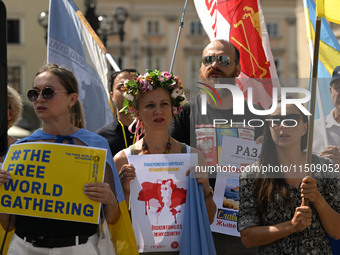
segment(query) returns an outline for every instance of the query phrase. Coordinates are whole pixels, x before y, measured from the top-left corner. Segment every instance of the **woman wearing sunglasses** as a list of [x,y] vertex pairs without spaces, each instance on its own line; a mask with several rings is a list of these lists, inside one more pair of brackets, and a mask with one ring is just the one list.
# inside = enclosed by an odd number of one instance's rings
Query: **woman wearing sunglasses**
[[[27,95],[29,100],[33,102],[35,111],[37,115],[42,121],[42,128],[30,136],[19,141],[16,143],[29,142],[43,142],[73,144],[80,146],[89,146],[103,148],[107,149],[106,167],[104,183],[89,183],[84,185],[84,195],[95,201],[104,203],[104,211],[107,222],[111,224],[115,223],[118,219],[120,215],[118,204],[114,192],[114,176],[119,185],[119,179],[108,144],[106,139],[102,137],[84,129],[84,122],[82,106],[78,98],[78,84],[76,79],[71,71],[55,64],[47,64],[41,68],[34,79],[33,89],[29,91]],[[17,215],[0,214],[0,219],[2,226],[6,229],[9,223],[9,231],[15,228],[15,233],[12,240],[7,254],[15,254],[19,255],[28,254],[68,254],[98,254],[96,246],[98,238],[97,231],[98,225],[92,224]],[[0,169],[0,184],[8,182],[10,178],[10,173]]]
[[[281,104],[279,103],[277,109],[268,117],[265,123],[263,144],[260,159],[245,169],[240,176],[240,207],[238,219],[238,229],[241,234],[241,240],[246,247],[258,246],[258,254],[333,254],[327,237],[327,233],[336,239],[340,239],[340,185],[337,176],[334,172],[335,166],[330,160],[313,155],[311,168],[323,170],[312,173],[312,177],[305,177],[304,167],[306,160],[307,129],[308,119],[295,105],[286,105],[286,116],[281,116]],[[310,200],[309,206],[303,206],[303,198]]]

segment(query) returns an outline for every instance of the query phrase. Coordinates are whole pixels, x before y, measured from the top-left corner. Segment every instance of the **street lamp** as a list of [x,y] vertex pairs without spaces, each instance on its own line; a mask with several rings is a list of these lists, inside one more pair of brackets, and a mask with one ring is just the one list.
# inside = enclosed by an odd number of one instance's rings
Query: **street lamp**
[[122,59],[124,55],[124,49],[123,44],[125,32],[124,29],[124,25],[129,15],[128,14],[127,10],[123,7],[117,7],[114,11],[112,15],[113,18],[116,22],[118,26],[116,31],[113,30],[113,20],[109,17],[105,15],[102,15],[98,17],[99,23],[99,28],[98,33],[101,38],[104,45],[106,48],[107,42],[107,37],[111,35],[119,35],[120,41],[120,55],[118,61],[118,65],[121,69],[122,67]]
[[45,32],[45,39],[47,45],[47,36],[48,20],[48,15],[49,15],[48,11],[45,11],[41,12],[38,16],[38,23],[44,28]]
[[97,0],[85,0],[85,5],[86,9],[85,13],[85,17],[91,26],[93,30],[97,33],[97,31],[99,27],[99,23],[98,16],[96,16],[95,11],[97,4]]
[[[97,5],[97,0],[85,0],[85,6],[86,8],[85,13],[85,17],[93,29],[100,37],[105,47],[106,47],[107,41],[108,36],[113,35],[119,35],[120,41],[120,55],[118,60],[118,64],[121,69],[122,67],[122,59],[124,55],[124,49],[123,44],[125,32],[124,29],[124,25],[129,15],[127,11],[124,7],[117,7],[113,12],[112,16],[118,26],[116,31],[113,31],[113,20],[109,17],[105,15],[98,16],[94,13]],[[41,26],[45,29],[45,39],[47,45],[47,39],[48,17],[48,11],[42,11],[38,16],[38,21]]]

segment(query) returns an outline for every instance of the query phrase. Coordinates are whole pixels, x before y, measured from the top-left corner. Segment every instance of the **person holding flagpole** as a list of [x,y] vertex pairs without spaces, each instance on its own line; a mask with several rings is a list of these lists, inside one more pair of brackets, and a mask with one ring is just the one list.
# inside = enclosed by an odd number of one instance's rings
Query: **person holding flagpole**
[[[28,99],[33,103],[36,114],[42,121],[42,128],[28,137],[21,139],[16,143],[31,142],[43,142],[72,144],[80,146],[89,146],[107,149],[105,178],[103,183],[89,183],[84,185],[84,196],[104,204],[104,212],[106,220],[110,224],[117,222],[121,214],[116,196],[115,187],[120,187],[117,173],[107,141],[102,137],[84,129],[84,119],[82,106],[78,98],[78,83],[73,73],[69,70],[54,64],[47,64],[40,69],[35,78],[32,89],[27,92]],[[97,246],[98,236],[98,225],[93,224],[17,215],[0,214],[0,221],[5,230],[9,224],[9,232],[15,228],[15,233],[8,249],[8,255],[19,255],[54,254],[69,254],[94,255],[98,254]],[[4,170],[0,170],[0,183],[7,183],[11,177],[10,173]]]
[[111,98],[114,103],[116,107],[116,115],[113,121],[97,130],[96,133],[102,136],[107,139],[110,146],[111,152],[114,157],[120,150],[127,148],[136,142],[136,136],[128,130],[128,126],[132,123],[133,120],[131,114],[126,114],[120,111],[123,107],[124,95],[123,97],[124,89],[124,83],[137,77],[138,73],[136,69],[124,69],[120,71],[114,72],[111,76],[109,91]]
[[[241,239],[246,247],[258,247],[258,254],[305,254],[332,255],[332,250],[326,234],[340,240],[340,185],[334,163],[328,159],[313,154],[311,166],[306,166],[312,171],[312,176],[306,176],[305,170],[307,171],[305,164],[307,155],[305,151],[307,143],[308,118],[294,105],[287,105],[285,116],[281,112],[281,104],[279,103],[276,110],[266,118],[264,132],[263,145],[259,160],[248,166],[240,175],[240,207],[238,219],[238,230],[241,234]],[[308,199],[310,203],[308,207],[303,204],[303,199]]]

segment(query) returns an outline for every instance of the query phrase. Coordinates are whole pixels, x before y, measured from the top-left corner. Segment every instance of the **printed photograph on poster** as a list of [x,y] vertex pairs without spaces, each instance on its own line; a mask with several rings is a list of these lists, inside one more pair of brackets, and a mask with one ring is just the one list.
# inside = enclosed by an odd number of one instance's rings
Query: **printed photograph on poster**
[[241,236],[237,230],[237,219],[239,207],[239,176],[242,170],[246,165],[250,164],[258,159],[261,149],[262,144],[256,144],[256,142],[244,139],[224,136],[223,139],[219,164],[221,171],[217,171],[217,174],[213,199],[217,206],[217,213],[213,223],[211,226],[212,231],[234,236]]
[[217,176],[215,186],[213,199],[217,207],[217,212],[214,221],[211,225],[211,231],[234,236],[241,236],[237,230],[237,220],[239,205],[239,170],[242,165],[238,163],[228,162],[227,165],[230,166],[230,169],[237,169],[237,172],[217,172]]
[[197,147],[204,155],[206,159],[206,164],[209,165],[216,165],[218,161],[217,162],[216,143],[216,135],[215,128],[211,127],[207,128],[208,127],[200,128],[195,130],[197,138]]
[[130,184],[132,225],[134,230],[138,249],[140,253],[146,252],[165,251],[179,251],[180,245],[180,238],[182,230],[187,191],[188,179],[186,172],[193,166],[197,165],[197,154],[161,154],[153,155],[131,156],[130,163],[136,168],[136,178]]
[[227,178],[224,193],[223,203],[222,206],[223,208],[227,208],[237,210],[239,209],[239,180],[236,178]]

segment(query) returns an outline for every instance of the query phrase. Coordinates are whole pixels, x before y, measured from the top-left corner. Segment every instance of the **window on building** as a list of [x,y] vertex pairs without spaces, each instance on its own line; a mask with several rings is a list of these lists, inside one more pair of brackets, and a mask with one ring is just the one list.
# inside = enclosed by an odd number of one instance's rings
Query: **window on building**
[[148,20],[147,23],[147,34],[150,35],[159,35],[161,33],[160,30],[160,21],[158,20]]
[[20,93],[21,93],[21,67],[19,66],[9,66],[8,69],[8,84],[10,85]]
[[279,37],[279,24],[274,22],[270,22],[268,23],[267,24],[267,31],[270,38]]
[[197,80],[199,76],[199,72],[201,64],[201,57],[199,56],[192,56],[188,58],[188,66],[189,74],[188,76],[189,80],[188,82],[189,86],[187,87],[193,86]]
[[8,43],[15,44],[19,44],[20,42],[20,21],[17,19],[8,19],[7,22],[7,31]]
[[155,69],[159,70],[163,70],[163,60],[162,56],[153,55],[151,56],[147,56],[146,59],[146,69],[150,69],[154,70]]
[[281,74],[282,65],[281,64],[281,59],[277,58],[274,58],[274,61],[277,72],[278,77],[280,78]]
[[203,34],[203,28],[200,22],[201,21],[192,21],[190,25],[190,35],[193,36],[202,36]]

